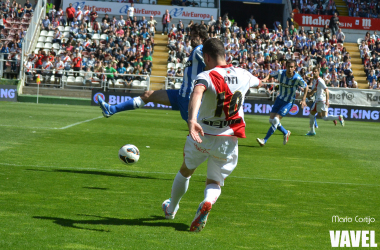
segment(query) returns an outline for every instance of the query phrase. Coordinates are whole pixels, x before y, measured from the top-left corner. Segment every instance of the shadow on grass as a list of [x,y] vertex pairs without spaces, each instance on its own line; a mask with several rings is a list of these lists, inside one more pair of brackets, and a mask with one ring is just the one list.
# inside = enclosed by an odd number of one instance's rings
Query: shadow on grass
[[128,219],[122,219],[106,217],[79,214],[78,216],[84,216],[100,218],[96,220],[78,220],[61,218],[53,217],[33,216],[34,219],[51,220],[56,224],[65,227],[71,227],[71,228],[88,230],[102,232],[110,232],[110,230],[104,229],[94,229],[82,227],[79,225],[93,225],[116,226],[120,226],[124,225],[133,226],[139,226],[162,227],[171,227],[178,231],[188,231],[189,226],[183,223],[179,223],[169,222],[162,216],[156,216],[152,215],[150,218]]
[[82,187],[85,189],[101,190],[108,190],[108,188],[93,187]]
[[173,181],[174,177],[172,178],[161,178],[148,176],[144,176],[132,174],[123,173],[111,172],[102,171],[84,170],[78,170],[58,169],[46,170],[36,169],[27,169],[25,170],[34,171],[53,172],[70,173],[79,174],[98,175],[116,177],[134,178],[141,179],[151,179],[168,180]]

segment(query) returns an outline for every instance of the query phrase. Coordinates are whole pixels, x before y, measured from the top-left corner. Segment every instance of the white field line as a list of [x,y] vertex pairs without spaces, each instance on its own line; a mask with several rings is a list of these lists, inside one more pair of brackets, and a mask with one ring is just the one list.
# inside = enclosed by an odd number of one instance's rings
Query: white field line
[[92,121],[103,117],[104,116],[100,116],[95,118],[94,118],[79,122],[72,124],[69,125],[64,127],[58,129],[66,129],[80,124]]
[[11,127],[20,128],[35,129],[56,129],[58,128],[43,127],[31,127],[25,126],[9,125],[1,125],[0,123],[0,127]]
[[92,121],[103,117],[104,116],[101,116],[97,117],[83,121],[78,122],[73,124],[71,124],[67,126],[59,128],[43,127],[30,127],[26,126],[10,125],[1,125],[0,123],[0,127],[13,127],[18,128],[35,129],[53,129],[53,130],[57,129],[61,129],[61,130],[69,128],[80,124]]
[[[124,173],[134,173],[149,174],[153,174],[172,175],[174,176],[178,173],[157,172],[153,171],[142,171],[124,170],[110,169],[88,168],[66,167],[47,166],[31,165],[25,165],[6,163],[1,163],[0,161],[0,166],[7,167],[5,166],[20,167],[28,167],[39,168],[54,169],[58,169],[78,170],[83,171],[87,170],[92,171],[117,172]],[[231,178],[245,179],[256,180],[274,181],[283,182],[288,182],[305,183],[326,184],[341,185],[364,186],[380,187],[380,185],[373,184],[353,183],[330,182],[315,181],[297,180],[292,180],[280,179],[270,178],[250,177],[232,176],[234,175],[228,177]],[[197,176],[202,176],[207,177],[203,174],[193,174]]]

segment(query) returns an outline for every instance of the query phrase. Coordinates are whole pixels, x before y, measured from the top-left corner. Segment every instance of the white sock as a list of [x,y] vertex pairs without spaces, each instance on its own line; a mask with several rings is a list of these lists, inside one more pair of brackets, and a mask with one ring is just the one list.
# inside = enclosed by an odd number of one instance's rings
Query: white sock
[[185,177],[179,172],[178,172],[173,182],[171,194],[171,200],[170,204],[168,208],[168,212],[172,212],[177,211],[179,207],[179,203],[182,197],[186,192],[188,188],[189,184],[189,181],[190,177]]
[[315,125],[314,127],[315,121],[315,115],[311,115],[310,113],[309,117],[310,121],[310,128],[311,128],[310,132],[315,133]]
[[326,116],[321,118],[325,121],[330,121],[337,120],[340,118],[337,116]]
[[204,201],[208,201],[212,203],[210,204],[214,204],[220,195],[221,193],[221,189],[219,185],[212,183],[214,184],[208,184],[205,189],[204,192]]
[[137,108],[143,107],[145,104],[145,102],[140,98],[142,97],[137,97],[133,98],[134,103],[134,107]]

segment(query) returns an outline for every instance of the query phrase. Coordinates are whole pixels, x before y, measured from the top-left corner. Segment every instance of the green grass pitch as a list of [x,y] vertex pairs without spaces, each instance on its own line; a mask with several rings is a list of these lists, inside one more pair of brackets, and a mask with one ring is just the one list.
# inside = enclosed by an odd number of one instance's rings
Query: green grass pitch
[[[0,102],[0,249],[203,249],[331,249],[329,230],[376,230],[378,243],[380,248],[380,156],[379,152],[380,125],[376,123],[347,121],[345,128],[319,119],[319,128],[315,137],[304,137],[309,128],[308,119],[287,117],[282,120],[283,126],[293,132],[287,146],[282,145],[283,136],[278,130],[270,139],[267,145],[261,148],[256,141],[257,136],[263,138],[269,127],[268,116],[246,116],[246,139],[239,139],[239,163],[232,175],[227,178],[220,197],[211,211],[207,225],[201,233],[189,233],[189,227],[199,203],[203,200],[203,193],[206,175],[206,165],[202,164],[191,179],[188,192],[183,198],[175,220],[165,220],[161,208],[162,202],[170,196],[172,182],[182,162],[182,154],[188,128],[178,112],[169,110],[138,110],[117,114],[108,119],[103,118],[98,107],[10,103]],[[140,149],[141,157],[136,165],[123,165],[117,157],[118,149],[126,143],[134,144]],[[370,224],[357,222],[345,223],[332,222],[333,215],[353,217],[373,217],[376,221]]]

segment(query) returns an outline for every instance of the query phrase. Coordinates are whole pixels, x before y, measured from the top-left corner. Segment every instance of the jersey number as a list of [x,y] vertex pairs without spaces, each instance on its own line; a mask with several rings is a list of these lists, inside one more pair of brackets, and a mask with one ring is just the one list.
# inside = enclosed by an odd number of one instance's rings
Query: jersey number
[[[231,98],[230,102],[228,104],[228,114],[226,114],[226,118],[234,116],[239,110],[242,104],[242,95],[240,91],[236,91]],[[220,92],[222,93],[218,93],[217,98],[217,105],[215,113],[215,117],[221,117],[223,110],[224,104],[226,100],[225,97],[225,92]]]

